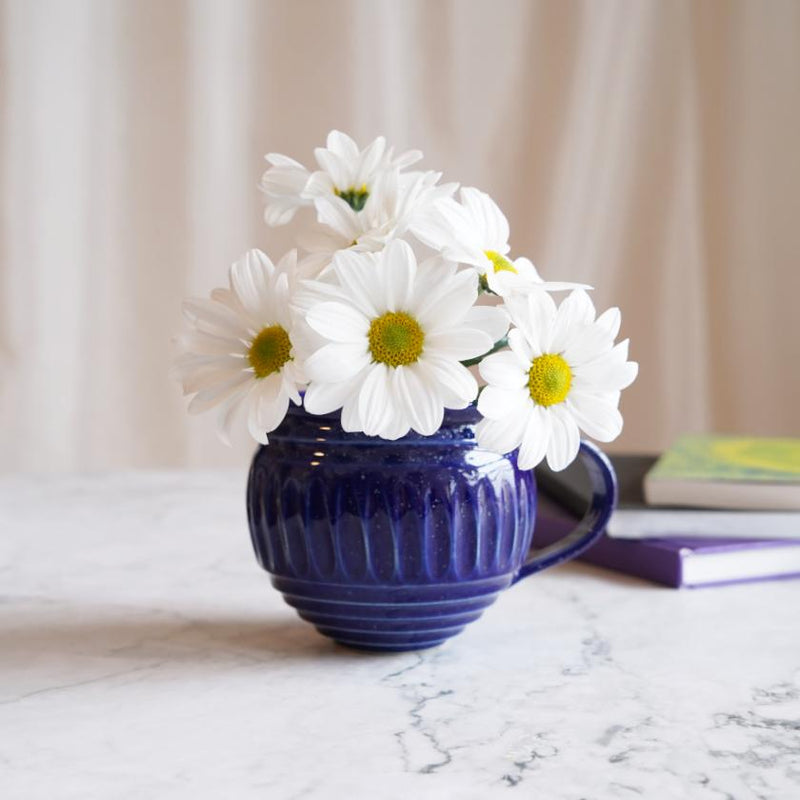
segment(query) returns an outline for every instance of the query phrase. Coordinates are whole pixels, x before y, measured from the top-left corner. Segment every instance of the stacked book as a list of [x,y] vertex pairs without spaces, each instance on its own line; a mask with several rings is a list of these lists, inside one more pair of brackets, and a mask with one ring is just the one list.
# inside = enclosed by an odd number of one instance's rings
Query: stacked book
[[[637,456],[611,456],[619,482],[619,504],[602,538],[580,557],[584,561],[674,587],[696,587],[800,576],[800,440],[711,436],[684,436],[661,457]],[[555,473],[540,465],[536,471],[540,497],[534,546],[544,547],[560,538],[583,513],[589,502],[588,479],[577,462],[563,472]]]

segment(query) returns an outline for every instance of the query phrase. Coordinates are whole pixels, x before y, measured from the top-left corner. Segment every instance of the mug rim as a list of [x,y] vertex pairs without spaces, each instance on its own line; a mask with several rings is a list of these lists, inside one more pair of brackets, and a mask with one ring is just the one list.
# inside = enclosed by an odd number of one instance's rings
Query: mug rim
[[[299,443],[303,441],[333,443],[344,443],[356,445],[372,445],[389,446],[414,444],[415,446],[440,445],[444,442],[454,445],[477,447],[477,440],[474,433],[474,427],[483,418],[474,403],[462,409],[445,409],[442,424],[434,434],[424,435],[412,430],[398,439],[390,440],[375,436],[369,436],[361,432],[346,432],[341,427],[341,409],[322,414],[312,414],[306,410],[304,406],[290,403],[285,420],[273,431],[269,433],[269,442],[290,441]],[[320,425],[316,430],[304,436],[302,431],[289,429],[285,424],[286,419],[291,419],[313,423],[318,420]],[[466,428],[470,430],[470,435],[459,435],[458,431]]]

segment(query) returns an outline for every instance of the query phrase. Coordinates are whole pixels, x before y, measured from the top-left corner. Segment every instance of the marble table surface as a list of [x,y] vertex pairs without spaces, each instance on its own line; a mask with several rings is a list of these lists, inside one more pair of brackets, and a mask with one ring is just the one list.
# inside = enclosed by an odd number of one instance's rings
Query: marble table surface
[[518,584],[466,631],[440,648],[419,653],[371,655],[345,649],[321,637],[286,606],[254,561],[246,528],[243,473],[135,472],[81,477],[0,477],[0,796],[6,800],[114,798],[371,798],[567,798],[799,798],[800,785],[800,583],[788,581],[693,591],[668,590],[585,566],[565,565]]

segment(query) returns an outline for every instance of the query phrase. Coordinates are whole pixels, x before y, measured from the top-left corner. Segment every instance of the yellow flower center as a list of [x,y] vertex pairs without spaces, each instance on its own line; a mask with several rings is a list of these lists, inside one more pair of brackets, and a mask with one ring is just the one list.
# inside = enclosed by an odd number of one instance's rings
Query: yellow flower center
[[418,360],[423,350],[424,340],[424,333],[418,322],[406,312],[388,312],[372,320],[368,335],[370,351],[374,361],[396,367],[413,363]]
[[539,405],[547,407],[563,402],[566,398],[570,390],[572,379],[572,373],[568,364],[560,354],[545,354],[534,359],[529,371],[528,385],[531,398]]
[[279,371],[291,358],[291,342],[287,333],[281,325],[273,325],[260,331],[252,342],[248,351],[247,358],[255,373],[256,377],[260,379]]
[[337,196],[346,201],[354,211],[358,212],[363,209],[370,194],[365,183],[359,188],[353,187],[343,190],[336,188],[334,190]]
[[488,259],[492,262],[495,273],[503,271],[508,271],[517,274],[517,271],[511,261],[496,251],[486,250],[484,252]]

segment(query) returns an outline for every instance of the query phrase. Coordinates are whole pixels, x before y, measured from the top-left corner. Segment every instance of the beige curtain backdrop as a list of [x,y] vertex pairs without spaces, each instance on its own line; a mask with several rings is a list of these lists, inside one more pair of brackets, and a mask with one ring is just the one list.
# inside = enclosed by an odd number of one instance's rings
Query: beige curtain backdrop
[[491,192],[511,220],[513,253],[530,256],[547,278],[591,282],[599,308],[619,304],[641,377],[622,399],[626,428],[615,449],[661,449],[679,432],[704,430],[800,435],[800,5],[796,2],[662,2],[598,0],[583,3],[445,0],[295,0],[291,2],[130,0],[0,1],[0,470],[61,470],[157,466],[245,464],[252,448],[244,438],[231,450],[215,441],[212,416],[188,419],[177,386],[169,380],[170,337],[180,329],[179,300],[224,283],[228,264],[250,246],[279,255],[290,245],[290,232],[265,228],[258,186],[265,151],[280,151],[307,162],[329,128],[338,127],[364,142],[382,132],[400,148],[420,147],[427,167]]

